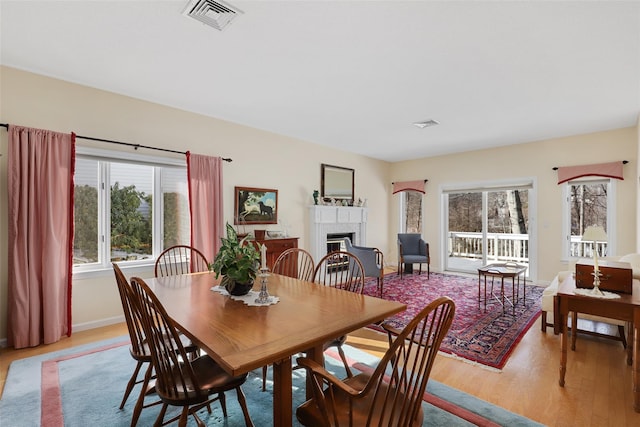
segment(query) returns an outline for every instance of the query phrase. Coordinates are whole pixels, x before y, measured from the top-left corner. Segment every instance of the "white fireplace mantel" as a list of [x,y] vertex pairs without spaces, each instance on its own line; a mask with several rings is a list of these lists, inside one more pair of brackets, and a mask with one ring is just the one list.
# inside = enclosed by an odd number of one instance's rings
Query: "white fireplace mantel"
[[367,208],[363,207],[351,207],[314,205],[310,207],[310,252],[316,263],[327,253],[327,235],[339,233],[354,233],[354,238],[353,245],[366,246],[366,234]]

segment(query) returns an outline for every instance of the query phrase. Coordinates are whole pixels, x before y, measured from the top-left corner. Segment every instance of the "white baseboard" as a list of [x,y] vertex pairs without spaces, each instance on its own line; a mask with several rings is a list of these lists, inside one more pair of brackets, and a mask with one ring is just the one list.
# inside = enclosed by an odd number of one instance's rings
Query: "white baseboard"
[[544,287],[544,288],[548,287],[551,283],[551,281],[547,280],[540,280],[536,283],[533,284],[540,287]]
[[[95,321],[76,324],[72,324],[72,332],[78,332],[97,328],[114,324],[125,322],[124,315],[103,319]],[[7,348],[7,339],[3,337],[0,341],[0,348]]]
[[78,332],[97,328],[114,324],[119,323],[125,322],[124,315],[103,319],[95,321],[82,323],[78,324],[73,324],[72,328],[72,332]]

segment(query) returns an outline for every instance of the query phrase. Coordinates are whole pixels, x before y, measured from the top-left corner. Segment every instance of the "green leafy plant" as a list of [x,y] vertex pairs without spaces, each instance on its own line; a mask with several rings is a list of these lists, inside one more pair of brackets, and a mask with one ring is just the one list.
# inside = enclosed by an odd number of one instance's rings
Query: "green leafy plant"
[[257,276],[259,268],[260,255],[259,251],[254,244],[246,241],[246,237],[239,241],[236,231],[228,222],[226,225],[226,237],[221,239],[222,245],[213,262],[209,267],[216,273],[216,279],[220,275],[224,276],[221,285],[226,287],[230,293],[235,283],[240,284],[248,284],[253,282]]

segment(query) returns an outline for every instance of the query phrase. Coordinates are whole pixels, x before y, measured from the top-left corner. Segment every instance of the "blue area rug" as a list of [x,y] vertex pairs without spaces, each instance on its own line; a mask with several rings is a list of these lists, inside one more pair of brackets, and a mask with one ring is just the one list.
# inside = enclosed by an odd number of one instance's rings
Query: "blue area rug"
[[[136,364],[128,353],[128,338],[122,337],[15,361],[11,364],[0,405],[0,425],[13,427],[34,426],[128,426],[137,394],[136,387],[123,410],[118,409],[126,384]],[[435,426],[539,426],[539,424],[474,397],[431,380],[424,405],[425,415],[424,425]],[[261,369],[250,374],[242,389],[246,395],[250,414],[257,427],[272,426],[272,396],[269,388],[265,393],[261,391],[262,380]],[[203,409],[199,415],[208,426],[244,426],[244,420],[234,392],[229,392],[227,398],[228,418],[224,420],[218,403],[214,404],[212,415]],[[346,353],[356,368],[366,370],[378,363],[376,358],[346,345]],[[295,370],[293,381],[294,408],[304,401],[304,370]],[[156,406],[142,410],[139,426],[149,426],[153,424],[160,407]],[[327,368],[340,377],[344,377],[344,369],[332,353],[327,353]],[[194,419],[190,418],[189,426],[195,425]],[[155,396],[149,395],[147,401],[153,400]]]

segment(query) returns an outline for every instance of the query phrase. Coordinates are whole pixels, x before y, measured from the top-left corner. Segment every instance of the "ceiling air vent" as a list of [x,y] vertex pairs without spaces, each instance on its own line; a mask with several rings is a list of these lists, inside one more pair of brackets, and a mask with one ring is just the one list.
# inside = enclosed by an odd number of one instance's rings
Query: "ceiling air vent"
[[190,0],[182,14],[191,17],[218,30],[222,31],[234,19],[243,12],[223,1],[219,0],[215,1],[211,0]]

